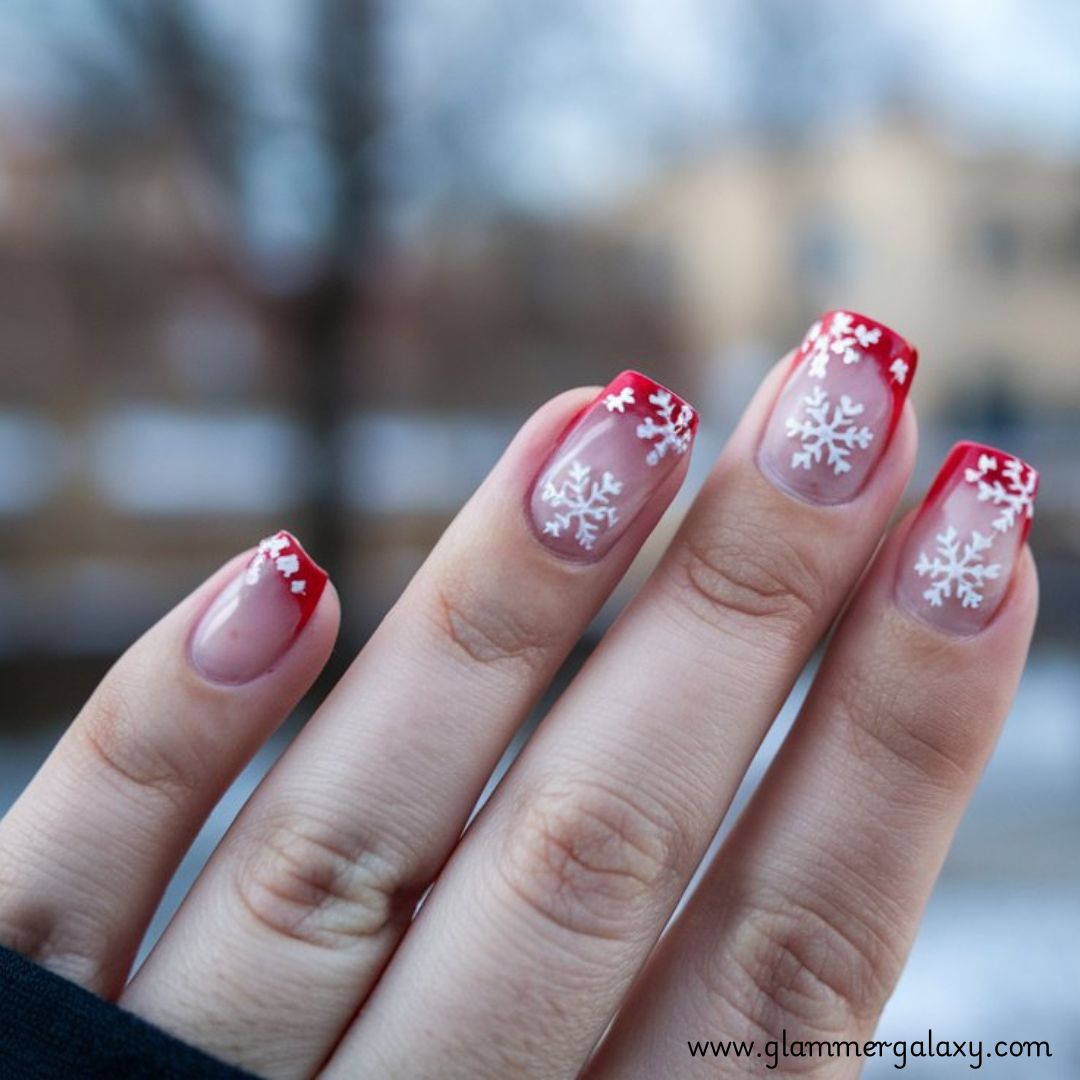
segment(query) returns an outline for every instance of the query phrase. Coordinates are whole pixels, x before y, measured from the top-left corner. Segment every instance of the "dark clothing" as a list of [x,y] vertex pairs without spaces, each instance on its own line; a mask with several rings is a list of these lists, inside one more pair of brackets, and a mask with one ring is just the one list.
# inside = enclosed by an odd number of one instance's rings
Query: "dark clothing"
[[139,1080],[252,1080],[252,1074],[224,1064],[131,1014],[6,949],[0,948],[0,1080],[125,1080],[130,1077]]

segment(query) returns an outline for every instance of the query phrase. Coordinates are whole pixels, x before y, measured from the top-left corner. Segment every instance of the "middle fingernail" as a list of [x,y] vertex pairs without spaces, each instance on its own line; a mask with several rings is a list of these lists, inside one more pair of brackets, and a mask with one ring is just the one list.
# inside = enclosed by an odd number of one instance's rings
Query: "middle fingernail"
[[917,366],[917,351],[900,335],[872,319],[846,311],[828,312],[813,324],[795,354],[788,377],[773,410],[759,449],[759,463],[766,476],[785,490],[813,504],[840,504],[857,496],[888,447]]

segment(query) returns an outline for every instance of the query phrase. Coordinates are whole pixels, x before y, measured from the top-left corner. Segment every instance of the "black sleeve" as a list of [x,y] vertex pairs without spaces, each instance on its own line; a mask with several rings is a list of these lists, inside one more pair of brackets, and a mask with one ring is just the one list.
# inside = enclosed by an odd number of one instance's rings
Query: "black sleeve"
[[0,1076],[5,1080],[74,1080],[125,1080],[130,1077],[139,1080],[253,1080],[252,1074],[224,1064],[112,1004],[0,946]]

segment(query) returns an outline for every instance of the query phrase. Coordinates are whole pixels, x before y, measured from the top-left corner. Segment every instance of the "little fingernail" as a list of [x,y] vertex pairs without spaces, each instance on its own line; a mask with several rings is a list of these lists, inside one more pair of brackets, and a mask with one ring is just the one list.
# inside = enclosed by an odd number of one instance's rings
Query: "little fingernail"
[[194,667],[208,680],[220,683],[243,684],[268,671],[282,656],[312,616],[328,579],[326,573],[312,561],[295,537],[283,530],[263,540],[242,572],[222,590],[197,625],[191,639],[190,656]]
[[625,371],[614,379],[561,438],[533,485],[529,500],[530,516],[540,541],[561,557],[592,561],[607,553],[690,448],[698,426],[698,413],[679,396],[638,372]]
[[773,409],[758,451],[759,464],[766,476],[783,489],[813,504],[841,504],[857,495],[888,448],[917,367],[917,351],[906,340],[882,324],[858,314],[836,311],[827,313],[812,325],[795,356],[786,382]]
[[1040,474],[1020,459],[990,447],[963,441],[951,450],[925,498],[901,551],[896,590],[898,599],[906,609],[933,626],[954,635],[971,635],[989,624],[1006,591],[1031,525]]

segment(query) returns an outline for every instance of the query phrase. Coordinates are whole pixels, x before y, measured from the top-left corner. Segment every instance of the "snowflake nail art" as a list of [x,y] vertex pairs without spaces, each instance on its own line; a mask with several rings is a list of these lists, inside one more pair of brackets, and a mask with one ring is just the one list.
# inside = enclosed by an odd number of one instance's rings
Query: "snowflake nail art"
[[997,532],[1006,532],[1014,526],[1018,520],[1026,521],[1033,517],[1035,496],[1038,483],[1038,473],[1015,457],[1009,458],[999,465],[999,456],[990,454],[980,454],[977,466],[965,469],[965,480],[977,486],[979,500],[1000,508],[1000,513],[993,519],[992,526]]
[[831,466],[836,476],[851,470],[851,464],[848,459],[854,450],[868,448],[873,438],[873,432],[866,426],[859,426],[855,419],[864,413],[864,405],[853,402],[849,396],[842,394],[829,417],[829,395],[818,385],[803,399],[802,414],[787,417],[787,437],[799,439],[802,448],[793,453],[791,467],[809,469],[824,458],[826,466]]
[[786,489],[811,502],[833,504],[846,502],[857,494],[888,447],[917,365],[917,351],[895,332],[870,318],[847,311],[829,312],[814,323],[794,355],[793,363],[759,447],[759,459],[767,476]]
[[955,597],[965,608],[976,608],[983,602],[982,590],[984,582],[997,579],[1000,574],[1000,564],[986,564],[983,556],[993,545],[993,539],[973,529],[968,540],[962,545],[955,527],[949,526],[936,536],[936,553],[932,558],[922,551],[914,568],[917,575],[931,578],[931,583],[922,595],[933,607],[940,607],[945,599]]
[[697,413],[677,395],[635,371],[621,373],[564,434],[539,474],[529,497],[530,514],[538,536],[546,546],[565,558],[598,559],[613,545],[632,520],[652,498],[678,461],[689,452],[697,426]]
[[570,467],[567,478],[557,487],[551,480],[545,484],[541,496],[542,501],[551,505],[556,512],[543,526],[543,533],[558,538],[574,524],[574,538],[583,549],[592,550],[598,530],[613,526],[618,520],[617,511],[612,499],[622,491],[622,483],[616,480],[610,471],[604,471],[599,481],[590,479],[591,468],[575,460]]
[[977,444],[961,442],[950,453],[931,488],[906,542],[898,577],[898,593],[908,608],[938,627],[953,633],[973,633],[986,624],[1002,599],[1030,526],[1038,484],[1038,473],[1020,459]]
[[648,401],[655,415],[646,416],[645,420],[637,426],[637,437],[653,444],[646,455],[646,461],[651,466],[656,466],[669,450],[678,455],[686,454],[693,436],[694,412],[689,405],[676,399],[669,390],[659,389],[649,395]]
[[296,539],[286,531],[279,532],[262,540],[245,571],[245,583],[250,586],[257,585],[265,573],[272,572],[278,576],[289,593],[300,604],[303,622],[309,617],[320,597],[327,579],[326,573],[313,562]]
[[863,358],[863,350],[871,349],[880,342],[884,328],[860,317],[843,311],[837,311],[828,314],[812,324],[799,350],[801,355],[809,359],[809,374],[817,378],[824,378],[831,358],[838,357],[846,364],[859,363]]
[[635,402],[634,387],[630,386],[625,386],[617,393],[610,393],[605,396],[604,401],[605,406],[609,411],[616,411],[620,413],[624,413],[628,405],[633,405]]

